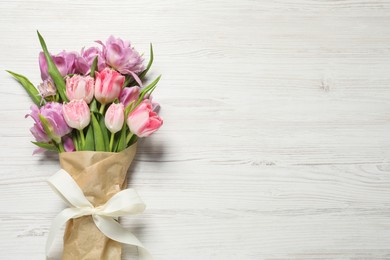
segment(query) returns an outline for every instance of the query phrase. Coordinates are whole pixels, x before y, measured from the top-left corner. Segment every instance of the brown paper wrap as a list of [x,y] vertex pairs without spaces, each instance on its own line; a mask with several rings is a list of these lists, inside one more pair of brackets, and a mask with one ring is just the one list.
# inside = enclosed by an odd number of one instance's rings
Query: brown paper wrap
[[[86,151],[63,153],[60,154],[60,163],[62,168],[68,172],[79,186],[88,200],[96,207],[104,204],[115,194],[127,187],[127,172],[136,152],[136,143],[121,152],[117,153]],[[63,260],[121,260],[122,248],[121,244],[108,238],[96,227],[91,216],[84,216],[79,218],[68,220],[64,235],[64,243]]]

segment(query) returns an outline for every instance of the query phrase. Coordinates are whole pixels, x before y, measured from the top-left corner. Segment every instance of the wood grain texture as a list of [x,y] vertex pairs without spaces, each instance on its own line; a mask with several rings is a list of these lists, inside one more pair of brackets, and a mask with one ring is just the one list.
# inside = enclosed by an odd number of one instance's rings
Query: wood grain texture
[[[390,1],[374,0],[267,1],[263,0],[141,1],[96,1],[0,0],[0,70],[10,69],[22,73],[38,85],[40,76],[37,60],[39,45],[35,30],[40,29],[51,51],[77,50],[111,34],[132,40],[137,49],[147,54],[149,41],[154,43],[156,57],[150,78],[164,74],[154,98],[162,104],[161,114],[165,121],[163,128],[153,136],[141,141],[135,163],[130,170],[130,186],[135,187],[148,206],[145,214],[132,218],[123,218],[123,224],[134,232],[158,259],[390,259],[390,26]],[[0,74],[0,167],[0,259],[44,259],[44,245],[51,220],[64,206],[44,182],[58,168],[57,157],[31,156],[33,148],[29,131],[32,121],[23,117],[29,110],[30,98],[5,72]],[[126,248],[124,259],[133,259],[138,253],[132,248]],[[60,252],[60,237],[54,251]]]

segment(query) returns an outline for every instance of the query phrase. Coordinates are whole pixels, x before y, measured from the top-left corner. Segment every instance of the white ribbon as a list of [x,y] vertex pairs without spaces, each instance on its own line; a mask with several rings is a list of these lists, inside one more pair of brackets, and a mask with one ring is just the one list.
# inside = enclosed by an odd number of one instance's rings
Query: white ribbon
[[139,258],[143,260],[149,260],[153,259],[151,255],[137,238],[130,232],[126,230],[114,219],[121,216],[141,213],[145,210],[145,205],[140,198],[134,189],[126,189],[119,192],[115,195],[103,205],[95,208],[87,199],[84,195],[82,191],[73,179],[65,170],[61,169],[47,180],[52,188],[70,207],[63,210],[54,219],[49,232],[46,247],[46,255],[48,256],[55,237],[56,232],[70,219],[88,215],[92,215],[93,220],[97,227],[104,235],[113,240],[126,244],[137,246],[139,253]]

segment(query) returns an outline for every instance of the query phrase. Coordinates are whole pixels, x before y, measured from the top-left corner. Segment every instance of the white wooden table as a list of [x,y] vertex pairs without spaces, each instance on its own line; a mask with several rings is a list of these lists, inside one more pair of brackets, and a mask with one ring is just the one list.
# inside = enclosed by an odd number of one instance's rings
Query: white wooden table
[[[31,103],[26,93],[4,70],[9,69],[26,75],[37,85],[40,80],[37,58],[40,48],[36,35],[37,28],[43,34],[51,51],[78,50],[83,46],[92,46],[94,40],[105,40],[110,34],[130,40],[148,57],[148,42],[153,42],[155,49],[155,62],[151,76],[164,75],[154,96],[162,105],[161,115],[166,119],[163,128],[152,137],[141,142],[136,161],[130,171],[130,186],[136,188],[148,206],[144,215],[123,219],[122,224],[135,233],[158,259],[390,259],[390,1],[377,0],[345,1],[268,1],[264,0],[190,1],[98,1],[0,0],[0,114],[1,118],[0,139],[0,259],[44,259],[44,246],[51,220],[65,206],[44,181],[59,168],[57,157],[32,156],[31,119],[24,119]],[[124,259],[132,259],[138,252],[128,247]],[[54,250],[61,251],[59,239]]]

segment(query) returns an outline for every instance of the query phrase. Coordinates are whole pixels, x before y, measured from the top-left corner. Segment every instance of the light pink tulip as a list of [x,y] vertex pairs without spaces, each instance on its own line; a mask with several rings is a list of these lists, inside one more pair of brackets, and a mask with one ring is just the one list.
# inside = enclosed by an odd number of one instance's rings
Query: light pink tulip
[[87,104],[84,100],[72,100],[72,101],[68,103],[63,105],[63,113],[66,123],[72,128],[74,128],[80,130],[84,129],[90,122],[91,117],[90,114],[90,110]]
[[107,68],[102,71],[94,73],[96,77],[95,84],[95,98],[102,104],[106,104],[111,102],[118,98],[122,89],[125,79],[120,73],[111,69]]
[[105,117],[105,124],[108,130],[113,134],[117,132],[122,128],[124,121],[124,107],[122,103],[117,104],[113,103],[109,107],[106,112]]
[[127,119],[127,124],[131,132],[139,137],[146,137],[150,135],[159,129],[163,123],[163,120],[156,113],[152,111],[152,104],[146,100],[143,100],[140,104],[129,116]]
[[92,77],[88,76],[75,75],[72,77],[67,77],[66,82],[66,94],[69,100],[78,100],[82,99],[88,104],[92,101],[94,93],[94,80]]

